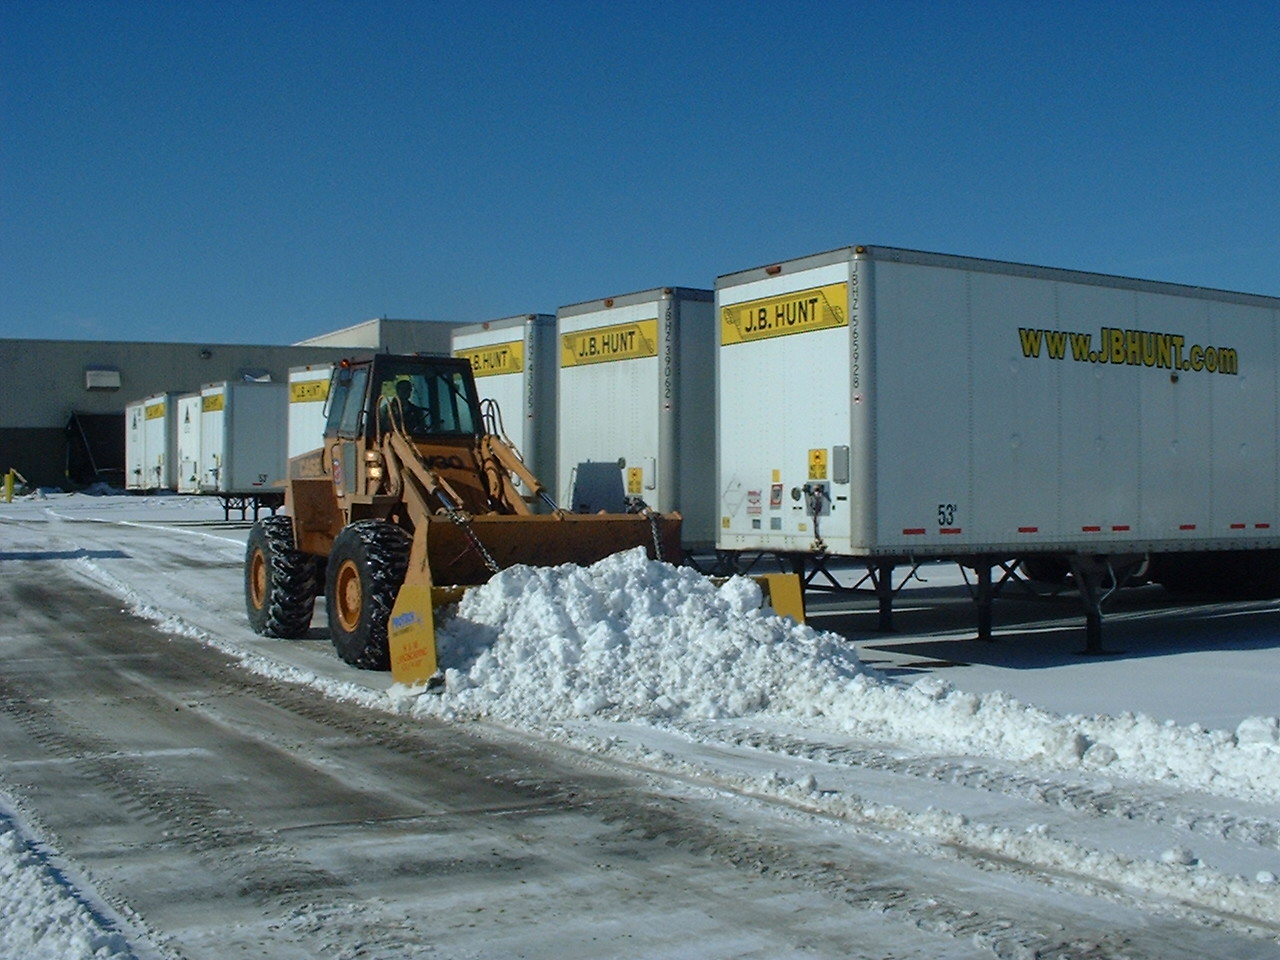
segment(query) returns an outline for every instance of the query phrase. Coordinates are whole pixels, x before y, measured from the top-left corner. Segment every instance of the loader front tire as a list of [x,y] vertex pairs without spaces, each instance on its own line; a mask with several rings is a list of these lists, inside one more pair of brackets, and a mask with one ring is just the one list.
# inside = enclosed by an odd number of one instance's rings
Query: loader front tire
[[405,576],[411,539],[403,529],[389,522],[366,520],[347,525],[335,538],[327,565],[326,600],[331,637],[337,653],[347,663],[364,669],[387,670],[390,664],[387,629],[389,615]]
[[274,515],[257,521],[251,529],[247,542],[245,566],[245,593],[247,616],[254,631],[268,637],[295,639],[303,636],[309,631],[319,587],[317,558],[295,550],[291,517]]

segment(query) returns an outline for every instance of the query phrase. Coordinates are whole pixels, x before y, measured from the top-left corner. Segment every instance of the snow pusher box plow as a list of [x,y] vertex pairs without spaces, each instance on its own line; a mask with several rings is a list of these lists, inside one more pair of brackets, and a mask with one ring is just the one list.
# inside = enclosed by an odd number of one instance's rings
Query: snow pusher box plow
[[[651,558],[678,561],[681,554],[679,513],[571,514],[558,508],[509,442],[497,433],[496,416],[482,411],[470,362],[456,357],[378,355],[344,361],[335,367],[330,384],[323,447],[290,459],[283,515],[261,519],[251,530],[246,555],[246,605],[252,628],[267,636],[298,638],[309,630],[316,599],[323,591],[332,641],[343,660],[357,667],[392,670],[394,680],[410,684],[426,683],[437,673],[433,610],[510,565],[590,564],[627,548],[644,547]],[[528,501],[516,487],[517,478],[529,494]]]

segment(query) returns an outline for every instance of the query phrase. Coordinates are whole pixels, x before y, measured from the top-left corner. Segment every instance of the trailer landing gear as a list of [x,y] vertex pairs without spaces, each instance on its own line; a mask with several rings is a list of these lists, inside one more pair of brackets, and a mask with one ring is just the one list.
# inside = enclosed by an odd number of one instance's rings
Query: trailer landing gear
[[1146,558],[1141,556],[1074,555],[1070,560],[1072,573],[1085,611],[1086,641],[1085,649],[1077,652],[1085,656],[1110,656],[1122,652],[1104,649],[1102,642],[1102,607],[1106,600],[1135,573],[1141,568]]

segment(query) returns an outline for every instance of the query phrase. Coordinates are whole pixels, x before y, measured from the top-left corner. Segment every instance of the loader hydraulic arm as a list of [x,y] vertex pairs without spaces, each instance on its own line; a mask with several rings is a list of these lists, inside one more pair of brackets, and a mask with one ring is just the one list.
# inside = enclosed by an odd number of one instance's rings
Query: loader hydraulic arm
[[403,584],[397,593],[388,623],[388,650],[394,679],[411,685],[429,681],[438,671],[434,623],[435,595],[428,540],[432,511],[429,498],[437,499],[450,520],[462,527],[472,547],[482,555],[490,572],[497,572],[499,567],[480,541],[470,523],[471,518],[461,508],[461,499],[447,481],[427,466],[402,431],[392,430],[384,436],[384,457],[388,466],[398,478],[413,530]]
[[557,506],[546,489],[531,472],[525,463],[507,442],[495,435],[490,434],[481,438],[481,455],[487,471],[498,474],[496,481],[502,485],[504,497],[516,513],[528,513],[532,512],[519,494],[511,480],[512,475],[518,478],[534,496],[542,500],[558,516],[564,512]]
[[446,511],[459,510],[464,502],[457,491],[435,471],[428,467],[412,443],[402,431],[392,430],[383,435],[383,454],[394,485],[397,481],[403,488],[405,495],[417,498],[421,508],[419,515],[412,518],[416,525],[432,512],[427,503],[427,497],[434,497]]

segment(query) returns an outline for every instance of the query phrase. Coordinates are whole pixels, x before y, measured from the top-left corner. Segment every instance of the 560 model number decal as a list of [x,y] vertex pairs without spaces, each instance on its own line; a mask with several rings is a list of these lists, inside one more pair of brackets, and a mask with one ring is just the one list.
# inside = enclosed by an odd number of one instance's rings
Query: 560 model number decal
[[768,338],[848,326],[848,284],[839,283],[728,306],[721,308],[721,345],[754,341]]

